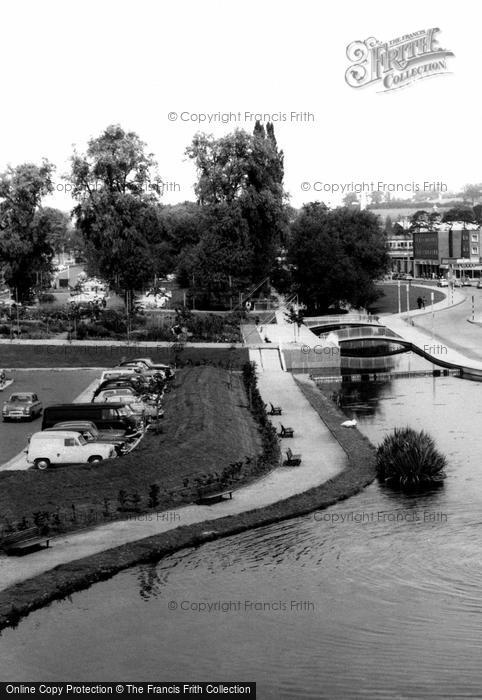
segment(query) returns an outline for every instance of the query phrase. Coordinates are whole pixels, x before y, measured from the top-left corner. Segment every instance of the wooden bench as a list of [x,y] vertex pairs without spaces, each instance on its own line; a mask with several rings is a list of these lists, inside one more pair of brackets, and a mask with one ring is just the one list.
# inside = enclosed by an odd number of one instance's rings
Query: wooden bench
[[275,406],[270,402],[271,409],[268,413],[268,414],[273,416],[276,415],[281,415],[282,413],[282,408],[279,406]]
[[7,554],[14,554],[25,553],[30,550],[41,548],[42,546],[49,547],[50,537],[40,535],[39,529],[36,527],[30,527],[5,536],[1,542],[0,545]]
[[287,458],[284,463],[284,465],[289,466],[296,466],[300,465],[301,461],[301,454],[293,454],[290,448],[286,451]]
[[290,427],[284,427],[280,422],[280,429],[281,427],[280,433],[278,433],[279,437],[284,438],[293,438],[294,434],[294,429]]
[[232,490],[219,491],[219,487],[209,488],[199,489],[197,504],[210,505],[220,502],[224,500],[232,500]]

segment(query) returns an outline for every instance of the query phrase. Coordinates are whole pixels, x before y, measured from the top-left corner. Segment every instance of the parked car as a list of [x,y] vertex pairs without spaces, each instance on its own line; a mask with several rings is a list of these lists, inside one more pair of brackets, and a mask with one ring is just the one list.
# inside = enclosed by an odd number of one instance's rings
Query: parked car
[[151,418],[157,416],[158,414],[157,406],[153,403],[137,396],[125,389],[109,389],[103,391],[92,400],[99,403],[121,402],[130,406],[134,413],[143,417],[147,416]]
[[29,392],[18,392],[10,395],[10,398],[3,403],[2,413],[3,421],[6,422],[10,420],[32,420],[40,416],[42,412],[42,403],[38,398],[37,394]]
[[460,279],[454,279],[453,282],[453,286],[457,288],[461,288],[462,287],[462,283]]
[[93,395],[94,399],[101,391],[108,389],[125,388],[131,389],[136,395],[140,395],[144,393],[148,392],[149,382],[147,379],[136,376],[134,378],[126,377],[122,379],[113,379],[104,381],[99,384],[95,390]]
[[135,358],[128,360],[119,363],[119,367],[139,366],[143,366],[150,370],[158,370],[163,372],[166,374],[166,378],[172,378],[175,374],[175,370],[172,366],[168,364],[158,363],[154,363],[151,358]]
[[124,430],[111,430],[99,431],[95,424],[90,421],[64,421],[56,424],[46,430],[71,430],[80,433],[88,442],[96,442],[112,444],[116,445],[116,448],[124,449],[128,441]]
[[482,287],[482,278],[480,278],[477,283],[477,289],[481,289]]
[[105,404],[91,403],[59,404],[45,407],[43,414],[42,430],[45,430],[60,422],[76,420],[85,420],[93,422],[100,431],[111,429],[116,430],[125,430],[126,434],[138,432],[142,429],[143,425],[141,420],[133,414],[129,407],[120,402],[116,402],[105,406]]
[[447,280],[442,278],[437,281],[437,287],[449,287],[448,282]]
[[94,442],[88,442],[80,433],[72,431],[46,431],[34,433],[30,439],[27,452],[27,461],[43,471],[53,464],[94,463],[117,456],[115,444],[106,444]]

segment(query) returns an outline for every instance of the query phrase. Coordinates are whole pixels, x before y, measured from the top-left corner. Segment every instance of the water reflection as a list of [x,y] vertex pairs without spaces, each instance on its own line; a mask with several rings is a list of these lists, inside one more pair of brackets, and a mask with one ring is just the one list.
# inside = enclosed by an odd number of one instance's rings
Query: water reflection
[[[346,410],[356,415],[360,429],[376,444],[397,425],[427,429],[449,461],[444,488],[407,496],[374,483],[358,495],[325,510],[175,554],[154,565],[138,567],[73,596],[72,603],[60,603],[34,614],[0,637],[0,673],[9,678],[14,667],[18,680],[145,679],[161,674],[164,680],[211,680],[215,678],[257,680],[259,698],[438,698],[481,697],[482,673],[480,666],[482,595],[482,472],[480,468],[482,400],[478,384],[452,377],[423,377],[343,387]],[[246,603],[286,604],[286,609],[246,609]],[[290,609],[291,602],[312,601],[311,610]],[[206,613],[199,604],[220,604]]]

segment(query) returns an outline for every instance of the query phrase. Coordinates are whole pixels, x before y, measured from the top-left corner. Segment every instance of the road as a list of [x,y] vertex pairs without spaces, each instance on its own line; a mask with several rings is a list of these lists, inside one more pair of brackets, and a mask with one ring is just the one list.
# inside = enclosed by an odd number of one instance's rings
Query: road
[[[44,406],[55,403],[71,402],[82,391],[100,374],[99,370],[83,369],[81,370],[30,370],[26,371],[12,370],[8,375],[14,377],[14,383],[4,391],[0,393],[0,402],[5,401],[11,393],[18,391],[32,391],[37,393]],[[27,446],[27,436],[41,429],[41,417],[31,422],[0,422],[0,464],[4,465]]]
[[[473,359],[482,360],[482,290],[470,287],[456,290],[465,295],[466,299],[463,303],[457,305],[435,313],[433,323],[434,337],[449,346]],[[414,318],[414,325],[424,329],[431,333],[432,329],[432,315],[428,313]],[[470,323],[468,319],[472,319],[472,296],[474,297],[475,313],[475,319],[480,321],[481,325]]]

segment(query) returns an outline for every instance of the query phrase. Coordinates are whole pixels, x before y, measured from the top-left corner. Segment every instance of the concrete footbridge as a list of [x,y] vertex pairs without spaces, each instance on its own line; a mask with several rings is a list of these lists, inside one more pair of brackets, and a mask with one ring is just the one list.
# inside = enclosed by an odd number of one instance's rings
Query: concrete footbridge
[[332,315],[312,317],[304,317],[303,324],[311,330],[343,328],[349,326],[366,326],[379,325],[379,317],[370,314],[358,313],[350,313],[346,314]]
[[320,343],[325,342],[328,337],[335,335],[340,346],[348,342],[358,342],[362,343],[383,342],[395,344],[407,348],[422,357],[443,368],[459,370],[462,376],[482,379],[482,362],[468,357],[462,353],[451,348],[421,329],[412,325],[397,315],[383,317],[384,325],[379,322],[369,325],[350,328],[344,328],[331,333],[319,334]]

